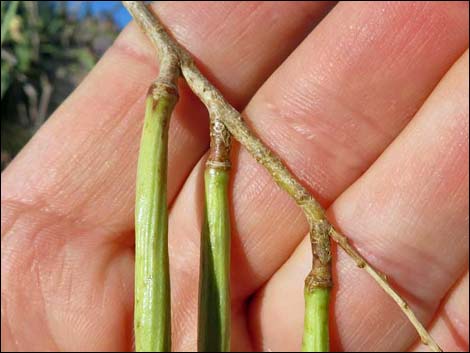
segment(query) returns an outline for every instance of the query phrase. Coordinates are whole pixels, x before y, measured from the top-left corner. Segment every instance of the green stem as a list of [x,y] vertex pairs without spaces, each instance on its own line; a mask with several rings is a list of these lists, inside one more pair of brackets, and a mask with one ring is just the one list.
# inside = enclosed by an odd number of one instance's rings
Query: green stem
[[304,330],[304,334],[302,348],[302,352],[329,352],[329,335],[328,320],[329,310],[330,288],[316,288],[312,290],[306,288],[305,293],[305,309]]
[[168,242],[167,176],[168,127],[171,114],[177,100],[177,88],[157,80],[152,86],[146,101],[146,111],[139,156],[136,189],[135,231],[136,235],[135,274],[135,307],[134,318],[136,351],[157,352],[171,351],[171,311]]
[[228,352],[230,348],[230,308],[231,304],[230,297],[230,220],[228,208],[228,193],[229,171],[225,169],[208,166],[205,172],[205,217],[201,241],[201,261],[199,303],[198,344],[198,352]]
[[231,301],[230,296],[230,219],[228,201],[228,190],[230,163],[231,135],[221,122],[219,116],[211,114],[210,129],[210,153],[206,163],[205,180],[205,214],[201,240],[201,253],[198,330],[198,350],[202,352],[228,352],[230,348]]
[[329,332],[328,328],[329,322],[329,306],[330,290],[332,286],[330,237],[331,227],[327,221],[321,221],[310,224],[310,236],[313,259],[312,264],[312,268],[305,281],[305,291],[304,289],[305,301],[304,334],[303,338],[302,351],[307,352],[329,352]]

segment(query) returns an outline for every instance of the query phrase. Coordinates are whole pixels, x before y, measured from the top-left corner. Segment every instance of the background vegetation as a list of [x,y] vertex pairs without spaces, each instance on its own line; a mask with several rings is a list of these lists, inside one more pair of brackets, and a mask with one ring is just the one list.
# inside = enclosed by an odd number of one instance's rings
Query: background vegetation
[[97,16],[92,13],[92,2],[80,2],[80,4],[71,4],[61,1],[1,1],[1,169],[5,167],[49,116],[70,93],[83,78],[113,41],[119,30],[110,11]]

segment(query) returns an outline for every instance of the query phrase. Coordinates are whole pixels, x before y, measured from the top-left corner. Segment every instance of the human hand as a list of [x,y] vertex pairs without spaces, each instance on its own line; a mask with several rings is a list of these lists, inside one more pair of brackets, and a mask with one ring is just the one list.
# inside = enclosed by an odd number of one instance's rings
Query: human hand
[[[312,31],[313,26],[330,5],[323,3],[281,4],[270,3],[228,4],[164,3],[157,6],[159,14],[180,42],[194,54],[203,69],[236,107],[244,109],[246,120],[328,209],[329,216],[374,266],[389,276],[426,324],[433,320],[430,331],[445,350],[468,350],[468,51],[468,5],[464,3],[427,4],[385,3],[341,3]],[[49,120],[2,175],[2,350],[132,350],[134,182],[145,94],[157,71],[153,48],[133,24],[126,29],[89,76]],[[233,350],[299,350],[303,318],[303,280],[309,269],[311,256],[302,213],[245,151],[235,144],[232,174],[232,243]],[[171,206],[169,229],[175,350],[195,350],[196,341],[199,239],[202,215],[202,178],[208,141],[207,115],[204,108],[184,86],[170,128],[168,195]],[[399,308],[340,251],[335,252],[332,330],[332,350],[418,350],[423,349]]]

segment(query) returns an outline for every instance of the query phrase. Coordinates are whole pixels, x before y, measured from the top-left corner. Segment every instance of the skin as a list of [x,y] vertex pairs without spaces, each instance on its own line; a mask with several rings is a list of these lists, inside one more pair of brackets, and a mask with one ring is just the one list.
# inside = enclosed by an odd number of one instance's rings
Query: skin
[[[313,24],[324,16],[328,3],[226,5],[162,4],[157,7],[162,19],[199,61],[206,74],[237,108],[244,108],[244,117],[263,140],[274,149],[328,209],[328,215],[376,268],[388,274],[424,322],[431,323],[430,330],[444,350],[468,350],[468,57],[468,3],[431,3],[420,5],[405,3],[339,3],[312,32]],[[2,175],[2,350],[128,350],[132,349],[133,257],[135,174],[146,90],[158,73],[152,47],[133,25],[126,29],[89,76],[48,121]],[[234,144],[230,191],[232,202],[232,350],[300,350],[303,320],[303,281],[312,263],[306,235],[308,228],[302,214],[285,193],[281,192],[249,155]],[[169,231],[173,313],[173,345],[175,350],[195,350],[196,340],[199,240],[203,209],[203,175],[208,141],[207,114],[183,85],[170,128],[168,195],[170,210]],[[340,251],[335,249],[331,350],[423,350],[412,328],[392,301]],[[260,23],[273,29],[267,32],[252,24]],[[213,43],[225,43],[223,51]]]

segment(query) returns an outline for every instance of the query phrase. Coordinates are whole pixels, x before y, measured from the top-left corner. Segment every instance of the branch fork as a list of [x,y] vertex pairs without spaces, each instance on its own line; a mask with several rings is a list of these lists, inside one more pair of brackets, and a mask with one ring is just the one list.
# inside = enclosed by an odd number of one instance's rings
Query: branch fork
[[[390,286],[385,276],[377,271],[351,246],[346,237],[336,230],[329,222],[322,207],[282,162],[279,157],[266,146],[247,126],[236,109],[227,102],[223,96],[202,74],[196,66],[190,54],[171,37],[157,18],[141,1],[123,1],[124,5],[129,11],[137,23],[157,49],[160,62],[160,79],[176,84],[177,78],[182,75],[191,89],[205,105],[211,116],[211,154],[207,163],[209,167],[225,170],[230,167],[228,156],[230,149],[230,140],[232,136],[241,143],[259,164],[263,165],[278,185],[291,196],[304,212],[310,226],[310,237],[312,245],[313,261],[312,270],[306,280],[306,305],[310,300],[307,294],[311,293],[321,297],[320,301],[316,300],[314,310],[324,317],[329,298],[329,292],[332,285],[331,272],[331,256],[329,238],[333,239],[356,263],[358,267],[364,269],[398,305],[416,329],[423,343],[427,345],[434,351],[442,351],[402,297]],[[328,342],[320,342],[321,349],[328,349]],[[310,343],[304,341],[304,347]]]

